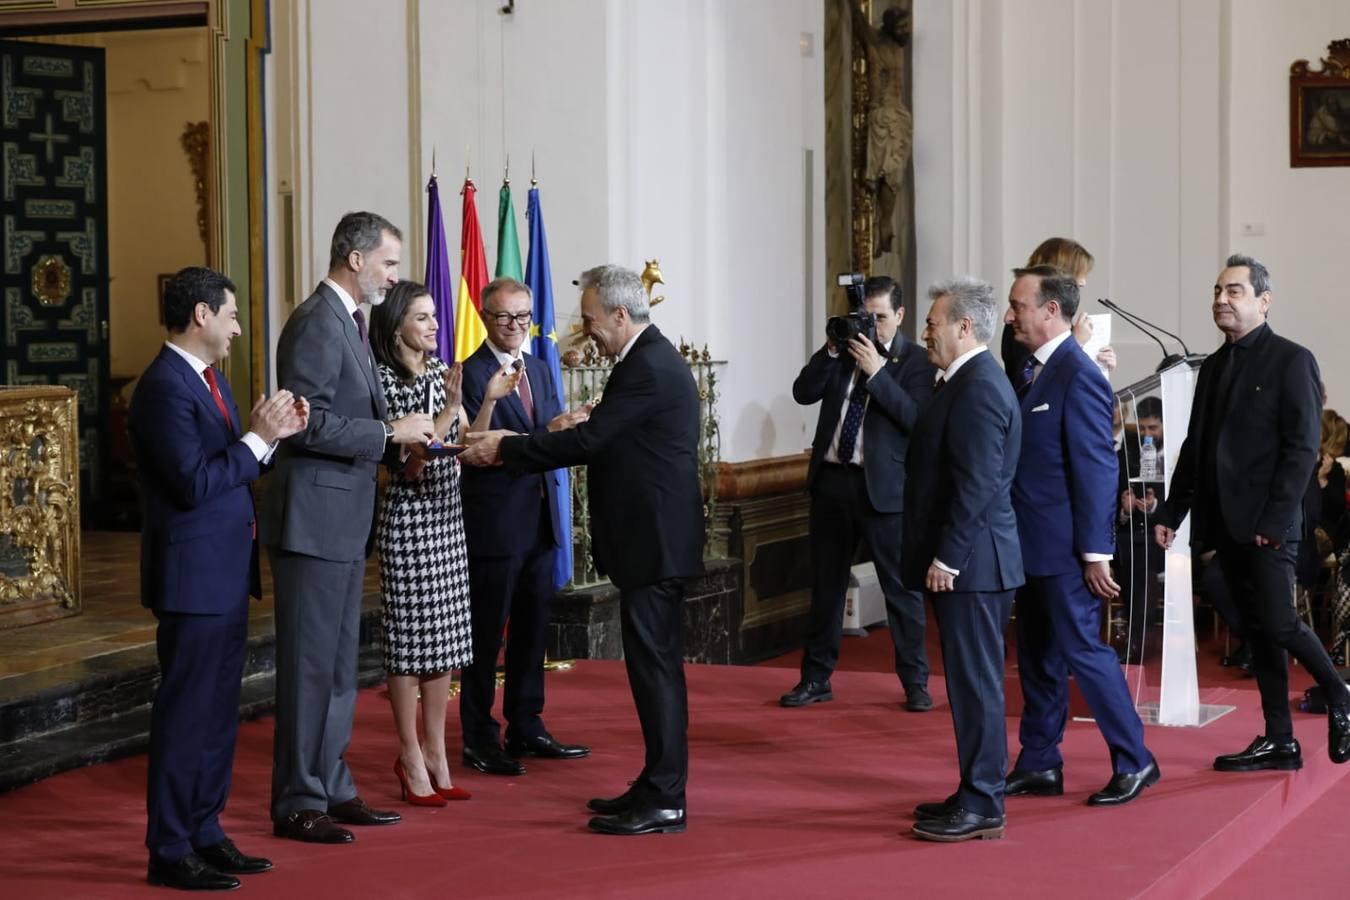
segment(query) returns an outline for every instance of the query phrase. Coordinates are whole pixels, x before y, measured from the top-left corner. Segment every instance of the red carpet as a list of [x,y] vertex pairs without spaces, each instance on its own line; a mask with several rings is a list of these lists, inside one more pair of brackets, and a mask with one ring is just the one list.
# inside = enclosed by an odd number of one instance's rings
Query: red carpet
[[[397,750],[387,705],[374,690],[361,696],[350,760],[366,800],[404,811],[403,825],[357,831],[357,843],[340,848],[304,845],[271,838],[266,810],[270,768],[270,719],[243,727],[226,828],[246,852],[270,856],[277,870],[244,880],[247,897],[817,897],[821,896],[1196,897],[1216,888],[1276,835],[1282,827],[1350,771],[1326,762],[1324,718],[1298,715],[1295,722],[1309,765],[1300,773],[1220,777],[1209,768],[1213,755],[1243,746],[1261,728],[1254,690],[1213,689],[1241,708],[1204,730],[1149,728],[1148,739],[1161,764],[1164,779],[1137,803],[1118,810],[1088,809],[1082,801],[1109,777],[1106,754],[1093,725],[1073,722],[1066,740],[1066,796],[1010,800],[1006,840],[938,846],[910,838],[908,810],[917,802],[943,798],[957,780],[952,735],[938,677],[931,684],[939,709],[923,715],[903,713],[894,674],[841,671],[834,680],[837,701],[800,710],[780,710],[775,700],[794,678],[779,667],[690,666],[692,764],[687,834],[613,839],[585,831],[587,797],[618,793],[641,766],[641,743],[620,662],[590,662],[550,677],[549,723],[560,738],[591,743],[595,755],[577,762],[532,762],[525,778],[493,778],[455,768],[456,782],[475,792],[475,798],[437,811],[400,805],[391,768]],[[143,757],[67,773],[0,797],[7,839],[0,870],[7,895],[22,897],[122,897],[154,895],[144,883]],[[1299,873],[1288,873],[1302,896],[1326,896]],[[845,659],[880,639],[846,641]]]

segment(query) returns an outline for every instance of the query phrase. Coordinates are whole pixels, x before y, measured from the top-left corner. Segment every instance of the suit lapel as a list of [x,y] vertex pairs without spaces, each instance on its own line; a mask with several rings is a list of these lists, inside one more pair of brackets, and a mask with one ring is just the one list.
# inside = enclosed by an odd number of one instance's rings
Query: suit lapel
[[377,409],[384,406],[383,392],[377,380],[373,361],[363,345],[353,316],[348,313],[341,299],[326,284],[320,283],[318,290],[325,299],[330,309],[340,322],[343,334],[350,349],[365,377],[368,387],[376,401]]
[[1042,368],[1031,387],[1023,398],[1021,404],[1022,412],[1026,413],[1039,401],[1056,374],[1067,358],[1077,347],[1074,337],[1070,334],[1055,350]]
[[[178,374],[189,392],[203,408],[211,420],[224,425],[220,418],[220,412],[204,380],[181,355],[164,346],[160,352],[160,356],[170,368]],[[223,378],[218,381],[222,388],[222,396],[226,398],[227,411],[234,405],[227,395],[228,388]],[[238,429],[238,423],[232,417],[231,422],[233,428]],[[237,430],[231,434],[239,434]]]

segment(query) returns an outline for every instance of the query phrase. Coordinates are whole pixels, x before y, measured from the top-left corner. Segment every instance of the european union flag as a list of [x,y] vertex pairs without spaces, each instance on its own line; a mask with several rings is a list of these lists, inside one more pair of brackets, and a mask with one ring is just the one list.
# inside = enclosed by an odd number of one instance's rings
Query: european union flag
[[[560,408],[565,409],[567,403],[561,370],[549,258],[538,188],[532,186],[528,194],[527,214],[529,245],[525,279],[533,294],[533,317],[535,324],[533,332],[532,351],[537,358],[547,364],[551,372]],[[555,556],[554,581],[555,588],[560,588],[571,581],[573,568],[570,483],[569,471],[564,468],[551,472],[550,505],[563,543]]]

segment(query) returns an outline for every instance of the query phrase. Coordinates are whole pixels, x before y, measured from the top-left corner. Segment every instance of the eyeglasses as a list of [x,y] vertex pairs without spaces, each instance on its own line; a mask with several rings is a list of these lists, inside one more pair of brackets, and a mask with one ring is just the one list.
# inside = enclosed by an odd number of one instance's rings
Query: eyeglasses
[[519,326],[523,327],[527,325],[531,322],[532,316],[532,312],[523,312],[518,314],[514,314],[502,312],[487,312],[486,314],[499,326],[504,327],[513,321]]

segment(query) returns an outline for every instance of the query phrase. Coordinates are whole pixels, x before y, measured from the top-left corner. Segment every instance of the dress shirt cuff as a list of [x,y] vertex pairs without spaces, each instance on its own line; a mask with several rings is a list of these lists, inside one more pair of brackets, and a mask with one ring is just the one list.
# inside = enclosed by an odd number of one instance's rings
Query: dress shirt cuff
[[940,560],[935,558],[933,561],[933,565],[939,569],[955,577],[959,576],[960,571],[947,565]]
[[246,444],[260,463],[265,463],[269,461],[275,449],[275,444],[269,445],[259,436],[254,432],[250,431],[241,438],[242,442]]
[[1081,554],[1082,559],[1084,563],[1105,562],[1110,562],[1113,558],[1113,554],[1091,553],[1086,552]]

